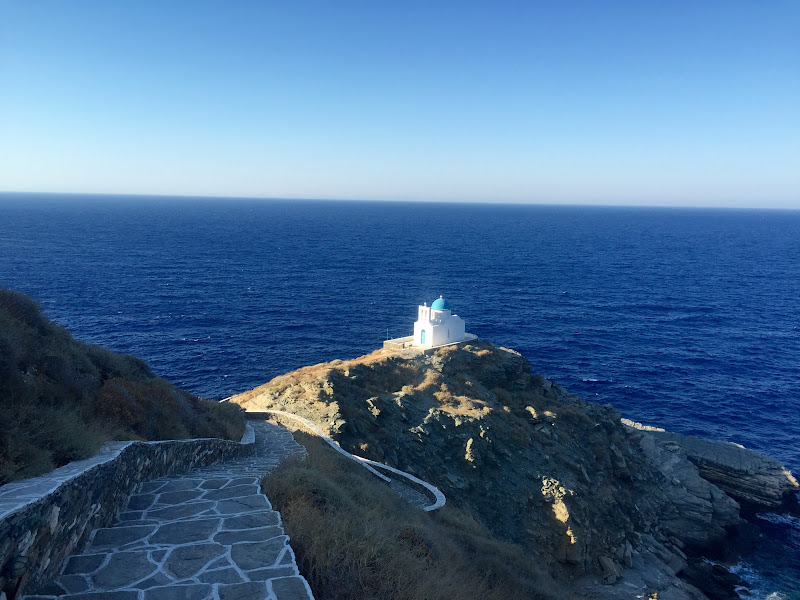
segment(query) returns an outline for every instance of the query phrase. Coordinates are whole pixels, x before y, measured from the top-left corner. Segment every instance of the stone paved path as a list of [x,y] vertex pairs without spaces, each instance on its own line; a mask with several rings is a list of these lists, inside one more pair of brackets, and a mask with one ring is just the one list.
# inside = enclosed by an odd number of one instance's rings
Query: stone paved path
[[394,479],[387,485],[402,498],[412,505],[422,509],[430,505],[430,499],[419,491],[414,489],[409,486],[402,483],[395,479]]
[[38,595],[26,596],[27,600],[61,599],[70,600],[314,600],[305,578],[299,575],[293,552],[281,525],[281,519],[259,487],[260,477],[276,466],[282,457],[306,453],[285,428],[260,421],[251,421],[256,433],[256,456],[194,470],[179,476],[162,478],[141,484],[114,527],[94,531],[90,543],[81,554],[69,557],[61,576],[38,590]]

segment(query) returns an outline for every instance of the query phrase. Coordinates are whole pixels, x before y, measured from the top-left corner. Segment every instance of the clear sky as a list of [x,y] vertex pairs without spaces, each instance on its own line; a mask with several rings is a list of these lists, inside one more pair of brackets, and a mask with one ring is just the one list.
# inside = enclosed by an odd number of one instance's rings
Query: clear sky
[[317,198],[512,201],[522,202],[800,207],[800,1],[680,0],[470,2],[302,1],[0,0],[0,190]]

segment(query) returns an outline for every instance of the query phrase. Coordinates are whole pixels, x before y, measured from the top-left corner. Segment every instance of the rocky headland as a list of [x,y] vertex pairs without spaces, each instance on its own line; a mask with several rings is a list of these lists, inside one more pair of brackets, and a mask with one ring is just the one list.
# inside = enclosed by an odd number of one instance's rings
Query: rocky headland
[[531,364],[517,352],[481,341],[439,348],[433,353],[383,349],[353,360],[339,360],[300,369],[229,400],[251,411],[282,410],[310,419],[348,451],[413,474],[439,487],[450,502],[469,511],[498,537],[519,545],[570,593],[581,597],[691,599],[735,597],[736,577],[701,557],[716,555],[746,528],[746,511],[796,511],[798,483],[779,462],[736,445],[683,436],[622,419],[612,406],[589,403],[531,371]]

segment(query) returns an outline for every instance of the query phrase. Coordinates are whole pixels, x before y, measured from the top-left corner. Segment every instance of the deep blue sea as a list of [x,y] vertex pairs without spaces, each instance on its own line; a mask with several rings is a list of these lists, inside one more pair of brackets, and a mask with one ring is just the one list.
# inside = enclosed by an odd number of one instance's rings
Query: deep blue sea
[[[144,358],[158,374],[199,395],[217,399],[258,386],[273,377],[305,365],[364,354],[380,346],[384,338],[411,334],[417,305],[445,294],[473,334],[519,351],[531,361],[535,370],[591,401],[612,403],[624,417],[687,434],[733,441],[775,456],[798,474],[800,464],[800,211],[546,206],[35,195],[0,193],[0,285],[26,292],[40,302],[48,316],[68,328],[76,337]],[[737,568],[754,585],[751,598],[800,598],[800,521],[789,516],[761,519],[764,545]]]

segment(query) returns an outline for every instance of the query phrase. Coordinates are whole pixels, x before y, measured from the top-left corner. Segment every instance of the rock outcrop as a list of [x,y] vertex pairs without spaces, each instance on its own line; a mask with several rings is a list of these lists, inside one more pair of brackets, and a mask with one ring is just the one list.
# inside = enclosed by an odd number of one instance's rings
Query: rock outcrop
[[657,437],[658,432],[633,429],[628,431],[630,438],[638,444],[651,467],[661,474],[664,484],[660,490],[669,500],[661,517],[661,522],[674,535],[686,544],[697,547],[706,547],[725,536],[727,527],[739,522],[739,504],[716,485],[703,478],[695,465],[689,461],[684,448],[673,439]]
[[695,452],[677,440],[625,425],[612,406],[588,403],[531,371],[531,364],[515,351],[478,341],[439,349],[429,355],[406,351],[380,350],[359,359],[314,365],[279,377],[258,388],[230,399],[250,410],[279,409],[311,419],[350,452],[407,471],[439,487],[453,504],[469,510],[497,535],[524,548],[571,591],[610,598],[646,597],[657,592],[658,598],[701,599],[707,596],[677,576],[692,571],[692,554],[717,543],[741,523],[738,503],[704,475],[710,468],[692,460]]
[[658,430],[652,430],[647,433],[661,446],[670,445],[677,446],[698,469],[700,476],[705,480],[712,483],[743,505],[756,510],[777,511],[797,511],[798,482],[789,470],[777,460],[733,443],[709,440]]

